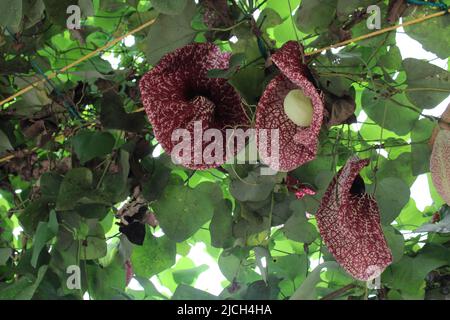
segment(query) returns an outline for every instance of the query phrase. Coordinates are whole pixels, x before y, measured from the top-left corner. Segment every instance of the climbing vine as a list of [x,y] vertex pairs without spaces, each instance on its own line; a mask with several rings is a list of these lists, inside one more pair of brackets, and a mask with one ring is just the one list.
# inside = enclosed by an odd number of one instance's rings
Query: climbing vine
[[[435,114],[450,96],[449,54],[450,50],[449,1],[359,0],[17,0],[0,4],[0,272],[0,299],[448,299],[450,268],[449,112]],[[213,153],[213,162],[198,164],[183,158],[174,164],[172,132],[180,127],[195,132],[194,120],[200,121],[204,129],[233,130],[280,129],[279,167],[273,163],[269,147],[248,141],[232,150],[231,155],[257,150],[257,162],[231,163]],[[434,58],[426,60],[409,50],[406,58],[399,36],[416,41]],[[68,28],[68,6],[80,8],[80,28]],[[374,18],[367,7],[378,6],[381,25],[375,31],[368,28],[367,20]],[[431,195],[428,205],[420,206],[410,190],[419,183],[422,195]],[[303,104],[301,117],[296,116],[296,102]],[[263,174],[268,167],[279,172]]]

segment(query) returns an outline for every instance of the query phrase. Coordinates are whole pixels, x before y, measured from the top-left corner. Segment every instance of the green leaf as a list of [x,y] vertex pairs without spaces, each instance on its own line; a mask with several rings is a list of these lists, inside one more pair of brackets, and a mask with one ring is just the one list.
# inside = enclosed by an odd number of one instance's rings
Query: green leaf
[[16,1],[2,2],[0,9],[0,26],[9,28],[10,32],[14,33],[19,32],[19,28],[22,20],[23,15],[22,8],[22,0],[14,0]]
[[406,92],[408,99],[417,107],[421,109],[427,109],[434,108],[450,95],[450,73],[446,70],[422,60],[408,58],[403,61],[403,66],[406,72],[408,85]]
[[4,153],[5,151],[12,150],[14,149],[11,144],[8,137],[7,136],[1,129],[0,131],[0,154]]
[[[296,207],[292,207],[293,203],[298,201],[294,194],[290,193],[286,194],[278,194],[274,193],[274,204],[272,214],[272,226],[277,226],[285,223],[292,215],[296,211]],[[270,208],[268,205],[265,210],[269,212]],[[304,209],[302,205],[302,211]]]
[[93,179],[92,173],[89,169],[85,168],[76,168],[69,171],[65,176],[61,184],[57,201],[56,206],[56,210],[72,210],[75,206],[76,202],[90,193],[91,191]]
[[212,218],[214,212],[215,202],[221,200],[216,197],[222,197],[220,189],[213,183],[206,182],[201,184],[194,189],[185,186],[173,185],[166,187],[162,196],[153,206],[156,215],[162,229],[169,238],[177,242],[182,242],[190,237],[203,225]]
[[264,247],[260,246],[253,248],[253,250],[255,254],[255,263],[260,273],[265,284],[267,284],[269,275],[268,272],[269,272],[268,267],[268,263],[271,259],[271,255],[268,249]]
[[93,2],[89,0],[78,0],[78,4],[81,10],[82,15],[85,17],[93,16],[95,15]]
[[[334,54],[320,55],[317,59],[319,66],[317,70],[325,74],[320,76],[318,79],[322,87],[339,98],[349,94],[353,82],[352,78],[333,75],[334,72],[338,75],[343,73],[356,74],[363,72],[368,72],[364,65],[361,57],[356,54],[350,54],[342,52],[340,55]],[[326,75],[331,73],[331,76]]]
[[312,300],[316,298],[316,286],[321,280],[320,275],[323,269],[327,269],[327,270],[340,268],[336,262],[332,261],[327,261],[317,266],[308,276],[298,289],[294,293],[290,298],[290,300]]
[[[412,110],[414,109],[404,95],[400,94],[390,97],[389,93],[383,92],[377,93],[367,89],[363,91],[361,104],[368,117],[380,126],[392,131],[401,136],[409,133],[413,127],[416,121],[419,117],[419,112]],[[387,98],[384,96],[388,94]]]
[[158,159],[152,159],[151,167],[153,168],[151,176],[148,179],[144,177],[142,184],[142,193],[147,201],[153,201],[157,200],[161,197],[163,193],[165,188],[169,182],[170,178],[171,169],[166,166]]
[[[425,50],[435,53],[440,59],[447,59],[450,51],[450,16],[444,15],[445,16],[438,17],[421,22],[421,23],[405,27],[405,31],[407,35],[421,43]],[[408,16],[404,20],[405,22],[436,12],[432,9],[428,8],[418,7]]]
[[424,216],[424,213],[417,209],[415,200],[411,198],[407,204],[403,209],[400,215],[396,220],[400,225],[402,230],[413,230],[417,227],[429,221],[429,217]]
[[83,164],[90,160],[95,159],[93,158],[104,156],[112,152],[115,142],[114,136],[107,132],[100,132],[83,130],[73,137],[71,141],[75,152],[80,160],[81,164]]
[[[45,83],[37,83],[34,88],[34,90],[26,93],[21,96],[21,100],[15,103],[15,107],[18,108],[18,113],[24,115],[29,116],[35,111],[40,110],[42,106],[49,104],[53,101],[48,97],[48,90]],[[38,76],[30,76],[26,77],[15,78],[14,80],[19,89],[21,89],[36,81],[40,79]],[[30,107],[37,107],[34,110]]]
[[40,222],[35,233],[33,241],[33,252],[31,260],[31,265],[36,268],[39,255],[46,244],[50,240],[56,236],[58,231],[58,223],[55,211],[50,212],[49,222]]
[[253,270],[251,265],[247,262],[248,255],[248,251],[242,248],[237,247],[229,250],[224,250],[220,256],[218,262],[220,270],[227,280],[231,282],[235,281],[245,283],[256,281],[261,279],[261,276]]
[[72,80],[77,81],[84,81],[90,83],[92,83],[99,79],[110,79],[114,76],[112,75],[109,76],[107,75],[113,72],[110,62],[107,61],[97,56],[93,57],[87,62],[80,63],[77,67],[77,71],[72,73]]
[[208,265],[203,264],[203,265],[188,269],[176,270],[172,273],[174,280],[177,284],[182,284],[193,285],[201,273],[209,269]]
[[276,176],[267,175],[263,176],[259,175],[258,170],[260,169],[256,169],[255,171],[250,172],[246,178],[232,181],[230,187],[230,192],[237,200],[242,201],[251,201],[256,202],[265,200],[269,196],[273,189],[276,182]]
[[388,52],[382,56],[380,58],[378,63],[381,67],[392,70],[396,70],[400,69],[402,61],[402,57],[399,48],[395,45],[390,47]]
[[164,14],[173,15],[178,15],[182,13],[185,8],[187,4],[188,0],[152,0],[151,2],[153,7],[158,11]]
[[416,232],[429,232],[446,233],[450,233],[450,214],[447,214],[442,220],[436,223],[427,223],[421,226],[414,231]]
[[68,16],[66,13],[67,8],[71,5],[77,5],[79,1],[69,0],[43,0],[45,4],[45,9],[48,16],[52,22],[60,27],[66,28],[66,21]]
[[299,4],[301,0],[290,0],[290,2],[286,1],[272,0],[268,0],[266,3],[266,8],[270,8],[277,12],[278,13],[285,19],[289,18],[289,17],[291,13],[291,7],[293,11]]
[[48,266],[43,266],[39,269],[36,277],[32,276],[28,276],[22,277],[18,280],[10,284],[5,287],[0,287],[0,300],[31,300],[33,297],[43,278],[46,273]]
[[302,280],[306,277],[308,269],[308,259],[306,255],[290,254],[285,256],[273,257],[273,260],[269,260],[269,269],[277,276],[281,278],[286,279],[293,281],[299,278]]
[[423,299],[424,291],[423,291],[425,276],[431,271],[442,266],[450,264],[450,251],[445,247],[438,245],[427,245],[421,249],[418,255],[413,258],[406,256],[402,258],[399,262],[392,265],[383,273],[382,281],[387,284],[390,288],[401,290],[402,296],[406,299]]
[[266,32],[268,28],[272,28],[282,23],[284,21],[281,17],[278,12],[270,8],[265,8],[260,14],[257,21],[257,25],[259,26],[260,30]]
[[[284,226],[283,231],[287,238],[296,241],[309,244],[313,242],[318,236],[317,228],[307,220],[305,213],[304,206],[302,210],[295,210],[294,214],[287,220]],[[303,206],[302,202],[293,202],[292,206]]]
[[254,282],[249,285],[245,294],[243,298],[246,300],[273,300],[277,298],[280,291],[278,284],[280,280],[274,277],[270,277],[267,282],[260,280]]
[[[362,47],[366,47],[372,50],[380,50],[382,47],[387,46],[395,45],[396,39],[396,32],[387,32],[378,36],[365,39],[358,41],[358,46]],[[362,10],[352,15],[354,17],[367,12],[367,7],[374,4],[381,8],[381,29],[387,28],[392,26],[384,16],[389,10],[388,5],[383,2],[378,2],[374,3],[373,1],[368,2],[366,0],[361,1]],[[361,19],[356,19],[356,24],[351,29],[351,34],[352,38],[363,36],[371,32],[367,26],[367,18]],[[376,52],[370,50],[370,56],[375,56]],[[348,21],[352,21],[351,17]],[[368,5],[364,5],[365,2]]]
[[[388,177],[378,182],[376,189],[375,196],[379,208],[381,213],[381,223],[384,225],[388,225],[397,218],[400,214],[403,208],[408,202],[410,198],[410,189],[408,185],[401,179],[392,177]],[[369,193],[372,192],[374,185],[369,185],[367,189]]]
[[104,128],[123,130],[133,132],[140,132],[147,124],[145,116],[145,112],[128,113],[124,111],[123,102],[120,96],[115,93],[110,91],[104,94],[101,105],[100,119],[101,123],[106,127]]
[[403,257],[404,251],[405,241],[402,234],[396,229],[394,227],[390,226],[386,226],[382,228],[387,242],[392,254],[394,263],[398,262]]
[[30,202],[28,206],[19,214],[19,220],[24,230],[27,234],[32,235],[35,231],[41,221],[47,221],[49,214],[48,202],[42,199],[37,199],[37,200]]
[[155,65],[163,55],[192,42],[197,32],[191,28],[191,23],[196,11],[196,6],[193,1],[189,1],[182,14],[175,16],[160,14],[155,23],[151,26],[147,36],[144,40],[142,45],[142,49],[145,53],[148,61],[151,65]]
[[385,178],[389,177],[393,177],[401,179],[409,186],[413,184],[416,179],[412,174],[411,168],[412,164],[412,160],[411,153],[407,152],[401,154],[396,158],[392,160],[386,160],[385,158],[381,158],[379,169],[376,175],[377,180],[380,181]]
[[[231,77],[229,81],[232,86],[240,93],[247,103],[254,103],[256,104],[264,88],[264,76],[265,76],[263,68],[257,64],[253,64],[239,70]],[[247,61],[249,58],[247,56]]]
[[109,212],[110,208],[109,207],[102,204],[90,203],[80,203],[75,206],[74,210],[82,217],[89,219],[94,219],[101,220],[106,217],[106,216]]
[[429,172],[430,170],[430,158],[432,149],[428,142],[435,126],[433,122],[432,122],[427,119],[421,119],[415,124],[411,133],[411,156],[412,172],[414,176]]
[[12,253],[12,249],[8,248],[0,248],[0,266],[5,266],[7,262],[10,258]]
[[107,267],[101,267],[97,265],[88,265],[89,293],[92,298],[96,300],[110,300],[119,297],[124,290],[126,285],[126,273],[122,259],[117,255],[112,262]]
[[131,256],[131,260],[134,272],[138,276],[148,278],[161,272],[175,264],[176,248],[176,244],[166,236],[158,238],[154,237],[151,232],[147,229],[145,240],[142,246],[135,246]]
[[88,220],[88,233],[85,238],[81,241],[80,256],[81,260],[93,260],[101,258],[107,255],[107,246],[106,242],[105,233],[100,223],[95,220]]
[[103,11],[110,12],[114,12],[119,10],[123,8],[122,5],[122,1],[112,0],[103,0],[101,1],[100,2],[100,9]]
[[325,31],[334,19],[334,14],[336,11],[336,0],[303,0],[296,14],[295,19],[296,24],[299,29],[304,33],[319,33]]
[[147,299],[148,298],[161,299],[166,299],[166,297],[159,292],[156,288],[155,286],[149,279],[137,276],[134,277],[144,289],[145,294]]
[[63,179],[61,175],[60,175],[55,172],[46,172],[40,177],[39,182],[40,190],[43,197],[49,200],[49,201],[56,202],[58,196],[61,183]]
[[234,241],[233,238],[233,229],[232,205],[230,201],[224,199],[215,207],[214,214],[211,220],[209,227],[211,238],[211,243],[213,247],[220,248],[227,248],[232,246]]
[[216,300],[219,299],[215,296],[207,292],[182,284],[177,287],[177,288],[172,297],[173,300]]

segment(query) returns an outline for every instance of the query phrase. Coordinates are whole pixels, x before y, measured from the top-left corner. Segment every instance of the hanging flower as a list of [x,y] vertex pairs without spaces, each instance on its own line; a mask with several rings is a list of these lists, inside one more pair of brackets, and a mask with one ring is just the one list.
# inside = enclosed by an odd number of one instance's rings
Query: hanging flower
[[294,193],[297,199],[299,200],[303,198],[304,196],[309,195],[315,195],[316,193],[313,189],[306,185],[301,183],[300,182],[299,180],[289,175],[286,178],[286,184],[288,191]]
[[450,103],[442,114],[437,125],[435,127],[430,138],[429,143],[430,146],[433,147],[436,137],[441,130],[450,130]]
[[358,173],[369,164],[369,159],[361,160],[355,156],[350,159],[333,180],[330,184],[323,198],[320,206],[316,214],[316,218],[320,233],[331,254],[335,257],[336,261],[351,275],[358,280],[367,281],[378,277],[388,265],[392,263],[392,256],[381,229],[379,209],[375,199],[369,194],[365,193],[364,181]]
[[430,160],[430,169],[433,183],[438,193],[449,206],[450,204],[450,127],[450,103],[444,112],[441,116],[438,124],[434,129],[430,138],[429,144],[432,149]]
[[[146,74],[140,81],[140,89],[144,106],[156,138],[167,153],[171,153],[179,141],[172,141],[172,135],[176,129],[187,129],[193,142],[189,146],[189,156],[179,156],[179,163],[191,169],[206,169],[220,166],[226,159],[226,142],[221,143],[219,156],[213,149],[212,154],[213,161],[209,163],[202,162],[202,154],[205,149],[212,141],[203,141],[203,133],[209,129],[218,129],[223,134],[221,138],[225,140],[225,130],[247,125],[248,121],[241,102],[241,98],[231,85],[227,83],[227,79],[211,78],[206,77],[209,69],[228,69],[230,54],[221,52],[216,45],[209,43],[195,43],[186,46],[164,56],[155,67]],[[198,139],[198,132],[194,135],[195,124],[200,124],[200,136]],[[235,154],[239,150],[233,150]]]
[[[275,149],[267,142],[257,140],[261,160],[271,168],[278,171],[290,171],[315,158],[317,151],[318,137],[323,120],[324,110],[324,102],[323,97],[307,77],[308,69],[300,60],[301,48],[297,42],[289,41],[270,58],[280,70],[281,74],[274,78],[266,88],[259,102],[256,114],[256,129],[278,129],[279,140]],[[273,143],[277,140],[272,137],[270,132],[267,140]],[[278,150],[280,154],[274,155],[271,150]]]
[[444,201],[450,206],[450,130],[440,129],[437,134],[434,143],[430,159],[430,169],[433,183],[437,191]]
[[203,8],[204,13],[203,14],[203,20],[205,24],[208,28],[221,28],[229,27],[233,22],[227,0],[201,0],[200,3]]

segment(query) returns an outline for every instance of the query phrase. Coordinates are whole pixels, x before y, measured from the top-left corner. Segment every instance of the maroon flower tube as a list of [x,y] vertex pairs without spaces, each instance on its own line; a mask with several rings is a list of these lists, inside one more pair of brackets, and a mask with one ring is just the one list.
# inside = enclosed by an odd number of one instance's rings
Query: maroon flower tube
[[[225,130],[242,127],[249,124],[239,95],[226,79],[212,78],[207,77],[208,70],[215,69],[228,69],[230,53],[222,53],[216,45],[209,43],[194,43],[186,46],[164,56],[154,68],[144,75],[140,82],[140,89],[143,103],[156,138],[167,153],[171,153],[173,149],[180,141],[171,136],[176,129],[184,129],[188,131],[192,140],[189,157],[180,157],[179,161],[181,165],[193,169],[205,169],[217,167],[226,162],[226,142]],[[208,163],[202,160],[203,151],[214,139],[204,142],[202,138],[195,140],[194,131],[195,127],[194,123],[201,124],[201,134],[210,129],[218,129],[222,133],[221,154],[212,153],[216,160]],[[239,150],[233,150],[235,154]]]
[[[324,110],[324,99],[307,77],[307,67],[301,62],[300,57],[301,48],[297,42],[289,41],[270,58],[280,70],[281,74],[274,78],[266,88],[259,102],[256,114],[256,129],[259,131],[263,129],[267,130],[268,136],[267,142],[258,141],[259,154],[262,161],[274,170],[288,172],[315,158],[317,151],[318,137],[323,120]],[[290,119],[284,109],[285,98],[294,90],[299,90],[310,100],[312,107],[312,118],[309,126],[300,126]],[[272,140],[270,129],[278,129],[279,142],[277,143],[278,155],[274,155],[272,151],[273,145],[268,141],[276,142],[277,138]]]
[[301,183],[299,180],[289,175],[286,178],[286,184],[288,191],[294,193],[297,199],[299,200],[303,198],[307,195],[315,195],[316,193],[313,189],[306,185]]
[[330,184],[322,200],[316,215],[317,222],[321,236],[331,253],[339,264],[351,275],[358,280],[367,281],[378,277],[392,261],[391,252],[384,237],[380,222],[380,213],[375,199],[369,194],[365,193],[364,182],[358,173],[369,164],[369,159],[361,160],[354,155],[344,166]]

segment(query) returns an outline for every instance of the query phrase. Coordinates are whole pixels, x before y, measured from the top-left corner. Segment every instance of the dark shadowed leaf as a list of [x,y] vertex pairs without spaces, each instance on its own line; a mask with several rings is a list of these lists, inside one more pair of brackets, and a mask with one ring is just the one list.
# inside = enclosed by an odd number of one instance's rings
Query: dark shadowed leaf
[[115,140],[111,134],[107,132],[86,131],[82,131],[72,138],[72,144],[75,152],[80,160],[82,164],[97,157],[105,156],[111,152],[114,146]]
[[91,192],[92,185],[93,179],[92,173],[89,169],[85,168],[75,168],[68,172],[65,176],[61,184],[57,201],[56,206],[57,210],[70,210],[74,208],[77,201],[85,196]]
[[182,13],[185,8],[187,4],[188,0],[152,0],[152,6],[158,11],[164,14],[173,15],[177,15]]
[[101,107],[100,120],[105,127],[111,129],[116,129],[134,132],[138,132],[142,130],[147,124],[145,117],[145,112],[127,113],[124,109],[122,100],[120,96],[111,92],[107,92],[103,97]]

